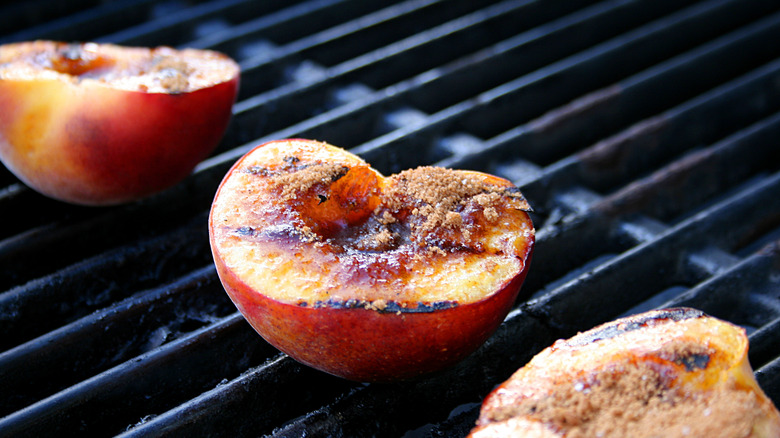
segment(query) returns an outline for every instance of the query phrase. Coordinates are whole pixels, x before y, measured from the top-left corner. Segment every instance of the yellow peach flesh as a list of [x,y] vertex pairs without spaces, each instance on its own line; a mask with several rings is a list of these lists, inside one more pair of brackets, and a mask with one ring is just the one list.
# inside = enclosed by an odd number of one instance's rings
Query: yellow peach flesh
[[[212,207],[212,216],[219,219],[213,224],[218,244],[217,249],[225,265],[252,288],[272,298],[289,303],[322,301],[333,298],[414,302],[452,301],[466,303],[475,301],[492,294],[524,268],[524,259],[517,254],[524,254],[533,230],[526,216],[505,212],[499,221],[488,226],[481,237],[482,251],[478,253],[468,252],[412,256],[418,249],[410,246],[382,252],[335,252],[329,245],[276,246],[272,241],[261,245],[234,232],[242,227],[250,226],[258,231],[286,225],[277,219],[294,213],[274,213],[275,208],[284,210],[267,180],[247,172],[235,171],[223,182],[219,197]],[[296,151],[301,161],[327,160],[347,166],[369,168],[363,161],[343,159],[344,152],[327,150],[314,152],[306,144],[289,141],[268,144],[243,159],[239,165],[243,170],[254,166],[267,167]],[[378,274],[371,279],[360,273],[373,267],[388,271],[391,275]],[[235,208],[247,202],[241,199],[250,199],[257,208]],[[382,176],[377,184],[388,184]],[[477,172],[463,173],[478,176]],[[393,266],[402,261],[404,266]]]

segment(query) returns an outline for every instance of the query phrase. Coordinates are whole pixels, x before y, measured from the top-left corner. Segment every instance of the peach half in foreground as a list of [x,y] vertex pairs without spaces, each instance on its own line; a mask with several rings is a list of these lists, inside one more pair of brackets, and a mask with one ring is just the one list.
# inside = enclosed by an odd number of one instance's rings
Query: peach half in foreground
[[758,384],[748,360],[748,340],[744,329],[691,308],[671,308],[652,311],[611,321],[566,340],[560,340],[544,350],[489,394],[484,401],[476,427],[469,437],[478,438],[515,436],[545,438],[580,437],[678,437],[767,438],[780,436],[780,414]]
[[534,244],[534,231],[527,202],[510,182],[489,174],[424,166],[385,177],[360,158],[338,147],[311,140],[292,139],[269,142],[253,149],[236,162],[222,182],[215,197],[209,219],[210,242],[218,274],[229,296],[256,331],[274,346],[306,365],[355,381],[389,381],[407,379],[448,367],[474,351],[495,331],[513,305],[526,275]]
[[89,205],[107,205],[133,201],[165,189],[181,181],[217,146],[227,127],[239,85],[239,66],[224,54],[204,50],[124,47],[108,44],[37,41],[0,45],[0,160],[24,183],[46,196],[71,203]]

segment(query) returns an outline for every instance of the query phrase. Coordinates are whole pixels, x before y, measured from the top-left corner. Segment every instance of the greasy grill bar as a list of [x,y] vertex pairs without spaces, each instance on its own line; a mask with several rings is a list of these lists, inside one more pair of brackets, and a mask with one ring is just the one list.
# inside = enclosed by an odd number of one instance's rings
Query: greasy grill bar
[[[551,342],[621,316],[667,306],[690,306],[745,327],[750,335],[750,360],[768,397],[780,403],[780,147],[780,47],[780,4],[756,0],[655,1],[520,1],[410,0],[405,1],[307,0],[294,2],[210,1],[36,1],[0,6],[0,43],[38,39],[205,48],[223,51],[241,63],[242,83],[232,122],[218,148],[186,181],[159,195],[124,206],[93,208],[66,205],[34,193],[2,168],[0,178],[0,437],[76,434],[139,436],[354,436],[463,437],[472,428],[484,395]],[[216,187],[233,162],[259,142],[288,137],[313,138],[351,149],[386,174],[429,164],[490,172],[515,181],[533,207],[538,240],[531,269],[514,310],[483,347],[453,368],[413,382],[359,385],[302,366],[264,342],[235,310],[219,283],[209,249],[206,220]]]

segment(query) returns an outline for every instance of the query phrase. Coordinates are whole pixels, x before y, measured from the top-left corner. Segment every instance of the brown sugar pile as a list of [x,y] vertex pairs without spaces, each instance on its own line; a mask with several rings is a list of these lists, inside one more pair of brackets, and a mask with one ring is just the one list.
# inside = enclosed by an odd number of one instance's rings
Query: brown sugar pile
[[[483,225],[491,224],[498,220],[498,210],[510,204],[524,210],[531,210],[517,188],[494,185],[473,173],[435,167],[423,166],[396,174],[388,178],[385,190],[380,195],[376,207],[366,215],[362,223],[352,225],[337,235],[313,235],[310,227],[300,227],[299,231],[310,241],[326,241],[361,251],[387,251],[414,240],[418,242],[426,241],[426,236],[436,234],[440,243],[457,235],[461,236],[461,240],[468,240],[473,230]],[[249,172],[269,177],[276,188],[280,203],[293,203],[316,195],[325,210],[324,203],[337,198],[331,191],[334,183],[354,171],[343,164],[322,162],[303,164],[295,157],[286,157],[283,165],[272,171],[265,168],[251,168]],[[426,246],[428,250],[442,252],[434,241],[427,241]],[[372,197],[377,190],[366,190]],[[445,232],[449,233],[447,238],[442,237]]]
[[600,372],[591,376],[590,384],[579,382],[569,385],[561,385],[545,398],[526,400],[517,406],[513,414],[531,417],[551,425],[553,429],[566,430],[566,438],[605,437],[633,437],[637,438],[668,437],[748,437],[758,411],[754,394],[732,386],[709,393],[685,393],[676,389],[670,389],[662,374],[650,364],[643,363],[636,366],[626,363]]
[[541,385],[546,389],[526,398],[521,395],[516,403],[499,407],[490,413],[490,421],[498,422],[517,417],[538,421],[567,438],[601,437],[606,438],[628,437],[639,438],[683,437],[721,437],[726,438],[749,437],[760,411],[755,393],[745,390],[732,381],[709,390],[694,390],[694,384],[681,384],[684,377],[680,365],[691,371],[697,368],[706,368],[710,355],[715,353],[696,343],[677,342],[645,357],[628,355],[595,369],[573,371],[569,378],[553,375],[539,376],[540,380],[550,378]]
[[496,207],[505,196],[522,200],[526,210],[530,209],[518,191],[489,184],[475,175],[437,167],[423,166],[405,171],[391,177],[395,183],[383,194],[382,206],[392,211],[397,211],[412,206],[411,214],[422,219],[417,227],[417,231],[425,233],[441,227],[447,229],[455,229],[463,227],[463,218],[461,214],[467,208],[469,201],[480,206],[488,223],[494,222],[498,217]]
[[343,165],[338,163],[316,163],[309,165],[298,166],[298,158],[292,157],[288,157],[284,160],[288,163],[273,175],[273,182],[280,190],[280,201],[286,203],[294,200],[303,194],[317,187],[324,197],[326,197],[327,189],[329,185],[345,175],[349,169]]

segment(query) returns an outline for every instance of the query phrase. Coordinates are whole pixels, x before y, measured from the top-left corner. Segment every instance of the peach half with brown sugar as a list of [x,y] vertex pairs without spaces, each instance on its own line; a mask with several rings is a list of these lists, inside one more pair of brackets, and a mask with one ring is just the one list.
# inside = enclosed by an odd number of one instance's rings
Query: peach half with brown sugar
[[188,49],[126,47],[108,44],[35,41],[0,45],[0,159],[12,173],[28,186],[49,197],[70,203],[88,205],[107,205],[133,201],[165,189],[181,181],[217,146],[228,125],[239,84],[239,66],[225,55],[213,51]]
[[691,308],[671,308],[647,312],[609,322],[565,340],[560,340],[544,350],[489,394],[484,401],[476,427],[469,436],[473,438],[505,437],[509,436],[547,438],[572,437],[682,437],[767,438],[780,436],[780,413],[759,386],[747,358],[748,340],[744,329]]
[[218,188],[209,217],[210,242],[218,274],[229,296],[254,329],[271,344],[298,361],[331,374],[358,381],[387,381],[407,379],[448,367],[477,349],[498,327],[514,303],[527,272],[534,244],[534,230],[527,201],[509,181],[489,174],[424,166],[385,177],[358,157],[342,149],[318,141],[291,139],[270,142],[256,147],[235,163]]

